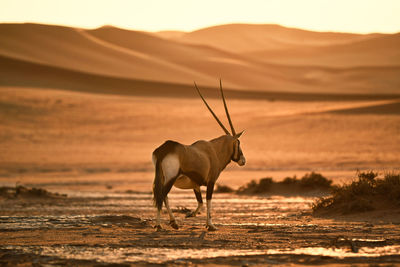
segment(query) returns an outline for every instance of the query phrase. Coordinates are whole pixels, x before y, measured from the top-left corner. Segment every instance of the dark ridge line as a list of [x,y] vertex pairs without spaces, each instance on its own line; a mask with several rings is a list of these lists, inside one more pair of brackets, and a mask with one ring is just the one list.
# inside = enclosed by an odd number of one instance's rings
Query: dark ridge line
[[362,115],[366,114],[383,115],[400,115],[400,101],[396,102],[395,102],[380,104],[374,104],[364,107],[358,107],[346,108],[328,111],[324,113],[343,114],[349,114]]
[[[51,66],[44,64],[25,61],[0,55],[0,86],[41,88],[100,94],[152,97],[187,98],[198,98],[193,85],[155,81],[150,81],[102,75],[77,71],[55,66]],[[312,93],[286,92],[228,89],[223,90],[229,99],[252,100],[267,100],[272,101],[276,100],[299,101],[330,101],[334,100],[341,101],[400,99],[400,94],[360,94]],[[207,98],[220,98],[218,85],[218,81],[216,78],[216,87],[200,86],[202,91]]]

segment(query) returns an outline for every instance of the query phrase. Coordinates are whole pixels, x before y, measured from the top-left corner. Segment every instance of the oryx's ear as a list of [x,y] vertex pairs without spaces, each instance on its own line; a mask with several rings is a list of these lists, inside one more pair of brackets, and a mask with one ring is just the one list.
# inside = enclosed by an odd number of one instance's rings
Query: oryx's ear
[[244,130],[234,136],[236,139],[239,139],[240,137],[244,132]]

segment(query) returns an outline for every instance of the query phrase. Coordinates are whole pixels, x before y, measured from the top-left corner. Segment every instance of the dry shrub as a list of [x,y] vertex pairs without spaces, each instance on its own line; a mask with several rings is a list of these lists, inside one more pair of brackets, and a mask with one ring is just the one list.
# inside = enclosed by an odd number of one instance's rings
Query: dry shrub
[[368,211],[380,208],[400,207],[400,174],[389,173],[385,175],[383,179],[377,178],[378,174],[372,171],[367,172],[358,172],[358,180],[354,181],[350,184],[346,184],[342,186],[334,187],[332,191],[332,196],[321,198],[313,204],[313,208],[314,212],[335,212],[345,214]]
[[19,185],[18,186],[12,187],[0,187],[0,197],[3,198],[9,199],[22,198],[51,198],[66,197],[66,195],[64,194],[53,193],[41,188],[29,188]]
[[240,187],[237,193],[240,194],[251,194],[276,193],[283,193],[287,194],[290,193],[295,194],[317,190],[326,191],[331,189],[332,181],[326,178],[319,173],[311,172],[306,174],[299,180],[296,176],[290,177],[286,177],[282,182],[276,182],[270,177],[260,179],[258,183],[254,180],[244,186]]
[[235,191],[230,187],[225,185],[224,185],[216,184],[216,188],[214,192],[219,193],[230,193]]
[[329,180],[325,177],[318,173],[312,172],[309,174],[305,174],[305,176],[303,176],[299,182],[301,187],[307,188],[318,189],[327,189],[331,188],[332,182],[333,181]]
[[246,185],[239,188],[237,192],[237,193],[242,194],[258,194],[265,193],[269,192],[273,183],[275,183],[271,177],[266,177],[268,178],[264,178],[260,179],[258,183],[254,180],[253,180]]
[[384,179],[378,180],[376,182],[376,188],[377,194],[384,195],[387,199],[395,204],[395,205],[400,207],[400,174],[398,174],[390,173],[385,175]]

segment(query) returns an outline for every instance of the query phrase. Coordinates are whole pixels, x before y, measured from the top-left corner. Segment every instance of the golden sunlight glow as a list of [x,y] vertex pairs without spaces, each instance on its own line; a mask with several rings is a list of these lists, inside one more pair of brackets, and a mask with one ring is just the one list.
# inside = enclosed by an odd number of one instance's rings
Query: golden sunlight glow
[[94,28],[106,25],[112,25],[123,28],[151,31],[168,30],[176,30],[189,31],[214,25],[232,23],[253,23],[262,24],[267,23],[280,24],[286,26],[321,31],[333,31],[362,33],[379,32],[392,33],[400,31],[400,1],[394,0],[257,0],[240,1],[222,0],[215,1],[173,0],[165,1],[149,0],[145,1],[129,0],[116,0],[112,1],[94,0],[70,0],[66,1],[42,0],[0,0],[0,22],[30,22],[50,24],[57,24],[87,28]]

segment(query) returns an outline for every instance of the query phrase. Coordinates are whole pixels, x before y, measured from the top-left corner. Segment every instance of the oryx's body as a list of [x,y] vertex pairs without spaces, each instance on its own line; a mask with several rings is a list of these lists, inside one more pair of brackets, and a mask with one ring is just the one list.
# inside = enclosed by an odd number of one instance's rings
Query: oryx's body
[[[233,135],[230,134],[214,114],[198,90],[202,99],[218,122],[227,134],[208,141],[199,140],[191,145],[185,145],[172,141],[167,141],[159,147],[153,153],[153,162],[155,166],[155,178],[153,186],[154,200],[157,210],[157,216],[156,227],[161,229],[160,222],[160,212],[164,201],[170,217],[170,223],[174,228],[178,228],[175,219],[169,206],[167,194],[168,194],[172,186],[183,189],[193,189],[195,193],[198,203],[197,209],[188,216],[194,216],[198,213],[202,206],[202,199],[200,190],[200,186],[207,186],[207,226],[210,231],[216,229],[211,220],[211,200],[215,183],[221,173],[232,160],[236,162],[241,166],[245,164],[245,159],[241,150],[239,138],[242,133],[236,134],[231,122],[226,106],[225,101],[223,96],[225,108],[232,129]],[[222,87],[221,85],[221,92],[223,97]]]

